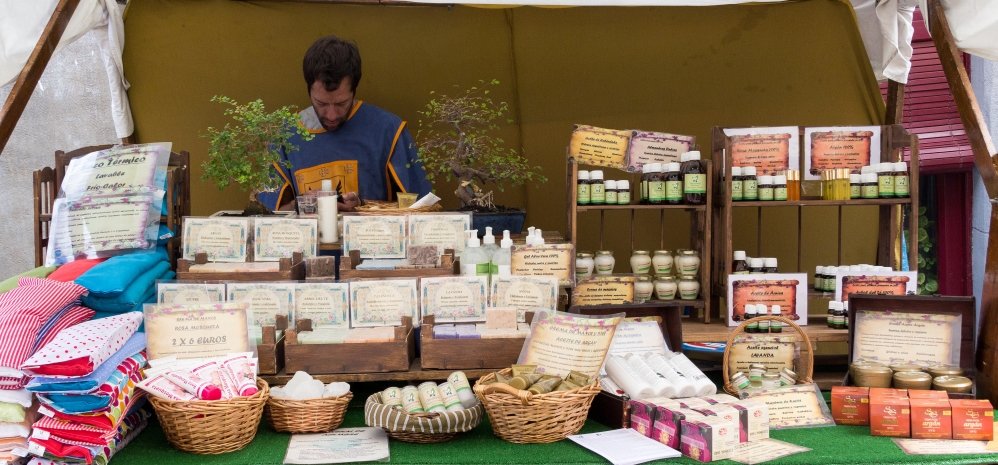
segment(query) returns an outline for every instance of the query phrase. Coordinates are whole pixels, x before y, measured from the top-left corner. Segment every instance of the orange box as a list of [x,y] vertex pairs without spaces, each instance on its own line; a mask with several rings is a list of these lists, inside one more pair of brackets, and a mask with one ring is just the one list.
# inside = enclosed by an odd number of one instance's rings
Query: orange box
[[908,397],[908,389],[880,388],[870,388],[869,397],[870,395],[871,400],[878,397]]
[[908,390],[908,397],[911,399],[917,399],[915,398],[924,399],[949,399],[947,391],[937,390]]
[[870,403],[869,388],[865,387],[841,386],[833,386],[831,393],[831,409],[834,420],[836,424],[847,425],[870,425]]
[[910,437],[911,429],[911,420],[909,400],[907,397],[895,397],[887,396],[875,397],[871,396],[870,403],[870,420],[871,434],[875,436],[904,437]]
[[989,400],[957,399],[950,399],[950,403],[953,416],[952,421],[953,439],[980,440],[989,441],[993,439],[993,408]]
[[916,398],[910,398],[911,418],[911,437],[915,439],[952,439],[952,411],[948,399]]

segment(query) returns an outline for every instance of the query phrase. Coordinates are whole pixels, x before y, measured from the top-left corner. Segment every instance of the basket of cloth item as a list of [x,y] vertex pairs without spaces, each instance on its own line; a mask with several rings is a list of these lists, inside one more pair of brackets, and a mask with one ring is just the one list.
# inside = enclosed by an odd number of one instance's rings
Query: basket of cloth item
[[[494,434],[504,440],[514,443],[549,443],[559,441],[581,430],[586,420],[591,403],[600,390],[599,384],[595,380],[590,384],[575,389],[551,392],[543,394],[535,394],[496,381],[496,373],[491,373],[482,377],[475,383],[473,390],[488,414]],[[508,378],[513,371],[508,368],[497,373]]]
[[470,408],[453,411],[426,413],[407,413],[400,407],[386,405],[382,400],[382,393],[378,392],[368,397],[365,406],[365,422],[368,426],[383,428],[391,438],[405,442],[416,443],[438,443],[451,440],[458,434],[472,430],[479,425],[484,414],[481,403],[477,403]]
[[353,397],[348,383],[334,382],[324,385],[322,381],[313,378],[306,372],[298,371],[286,385],[272,388],[266,405],[265,414],[273,428],[278,432],[299,433],[319,433],[334,430],[341,425],[350,402]]
[[150,400],[167,439],[176,449],[197,454],[220,454],[240,450],[250,443],[256,434],[269,393],[269,385],[262,379],[257,379],[258,392],[250,396],[210,401],[199,400],[175,401],[150,395]]
[[413,213],[422,213],[442,211],[443,207],[438,203],[426,207],[406,208],[399,208],[397,202],[370,200],[365,200],[363,204],[355,207],[354,212],[360,215],[405,215]]

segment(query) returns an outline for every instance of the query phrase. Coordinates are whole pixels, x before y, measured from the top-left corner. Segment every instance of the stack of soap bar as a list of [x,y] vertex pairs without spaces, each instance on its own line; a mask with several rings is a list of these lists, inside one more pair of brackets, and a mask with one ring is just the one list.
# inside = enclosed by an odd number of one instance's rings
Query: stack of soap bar
[[337,328],[317,328],[313,331],[301,332],[298,335],[298,342],[302,344],[338,344],[344,342],[350,330]]
[[356,266],[356,270],[393,270],[397,267],[406,264],[405,260],[401,259],[366,259]]
[[487,307],[485,313],[486,320],[485,327],[488,329],[517,329],[517,309],[514,307]]
[[453,339],[458,337],[455,326],[452,324],[439,324],[433,326],[433,339]]
[[350,330],[344,342],[351,343],[390,342],[394,340],[394,327],[372,327],[368,328],[357,328]]
[[468,339],[479,338],[481,337],[477,330],[475,324],[456,324],[455,327],[457,338],[462,339]]

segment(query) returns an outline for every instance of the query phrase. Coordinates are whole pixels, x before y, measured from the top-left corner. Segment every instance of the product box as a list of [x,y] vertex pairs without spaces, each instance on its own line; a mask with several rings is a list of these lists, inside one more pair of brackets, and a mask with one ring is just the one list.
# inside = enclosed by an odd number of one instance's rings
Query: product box
[[910,398],[911,416],[911,437],[915,439],[952,439],[952,411],[948,399],[917,398]]
[[726,404],[718,404],[707,407],[694,409],[707,416],[715,416],[720,417],[726,420],[735,422],[738,426],[738,435],[739,443],[743,443],[748,441],[747,427],[741,421],[741,413],[738,409]]
[[695,409],[707,407],[714,404],[707,401],[702,398],[696,397],[687,398],[679,399],[680,404],[682,408]]
[[728,404],[739,401],[739,399],[733,396],[727,394],[721,393],[712,395],[699,397],[699,399],[705,401],[709,404],[713,405],[720,404]]
[[650,437],[676,450],[680,450],[681,422],[687,418],[699,418],[704,416],[700,413],[689,409],[685,409],[677,407],[664,405],[657,405]]
[[937,390],[908,390],[908,397],[911,399],[941,399],[948,400],[949,398],[947,391]]
[[872,436],[910,437],[911,429],[911,420],[909,400],[907,397],[875,396],[871,395],[870,404],[870,424]]
[[652,437],[652,426],[656,411],[656,406],[649,402],[641,400],[629,400],[630,420],[630,428],[635,430],[648,437]]
[[738,420],[730,420],[717,416],[705,416],[698,418],[689,417],[681,421],[680,451],[685,456],[703,462],[726,459],[732,457],[739,443]]
[[951,399],[950,404],[952,411],[952,417],[953,439],[993,441],[993,408],[989,400]]
[[870,389],[866,387],[838,386],[833,386],[831,393],[831,410],[835,423],[841,425],[870,425]]
[[869,396],[872,402],[873,398],[883,397],[908,397],[908,389],[882,388],[873,388],[869,388]]
[[728,405],[740,411],[740,423],[741,431],[745,432],[745,439],[740,439],[741,442],[749,442],[769,438],[769,425],[768,406],[763,402],[745,399],[735,402]]

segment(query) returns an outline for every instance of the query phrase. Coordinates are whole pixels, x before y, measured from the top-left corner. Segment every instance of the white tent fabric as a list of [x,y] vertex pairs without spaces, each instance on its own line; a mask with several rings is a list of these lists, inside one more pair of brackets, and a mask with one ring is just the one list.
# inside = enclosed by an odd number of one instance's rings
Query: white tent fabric
[[[943,5],[949,25],[958,48],[964,52],[998,62],[998,0],[943,0]],[[920,9],[923,13],[927,11],[926,0],[919,0]],[[923,15],[927,22],[929,16]]]
[[[115,0],[81,0],[64,32],[57,51],[65,45],[73,42],[91,30],[98,29],[100,52],[108,78],[111,98],[111,111],[117,136],[122,139],[132,134],[134,127],[126,92],[129,85],[124,76],[122,58],[124,43],[124,25],[121,11]],[[5,85],[15,80],[28,60],[59,0],[0,0],[0,56],[0,85]]]

